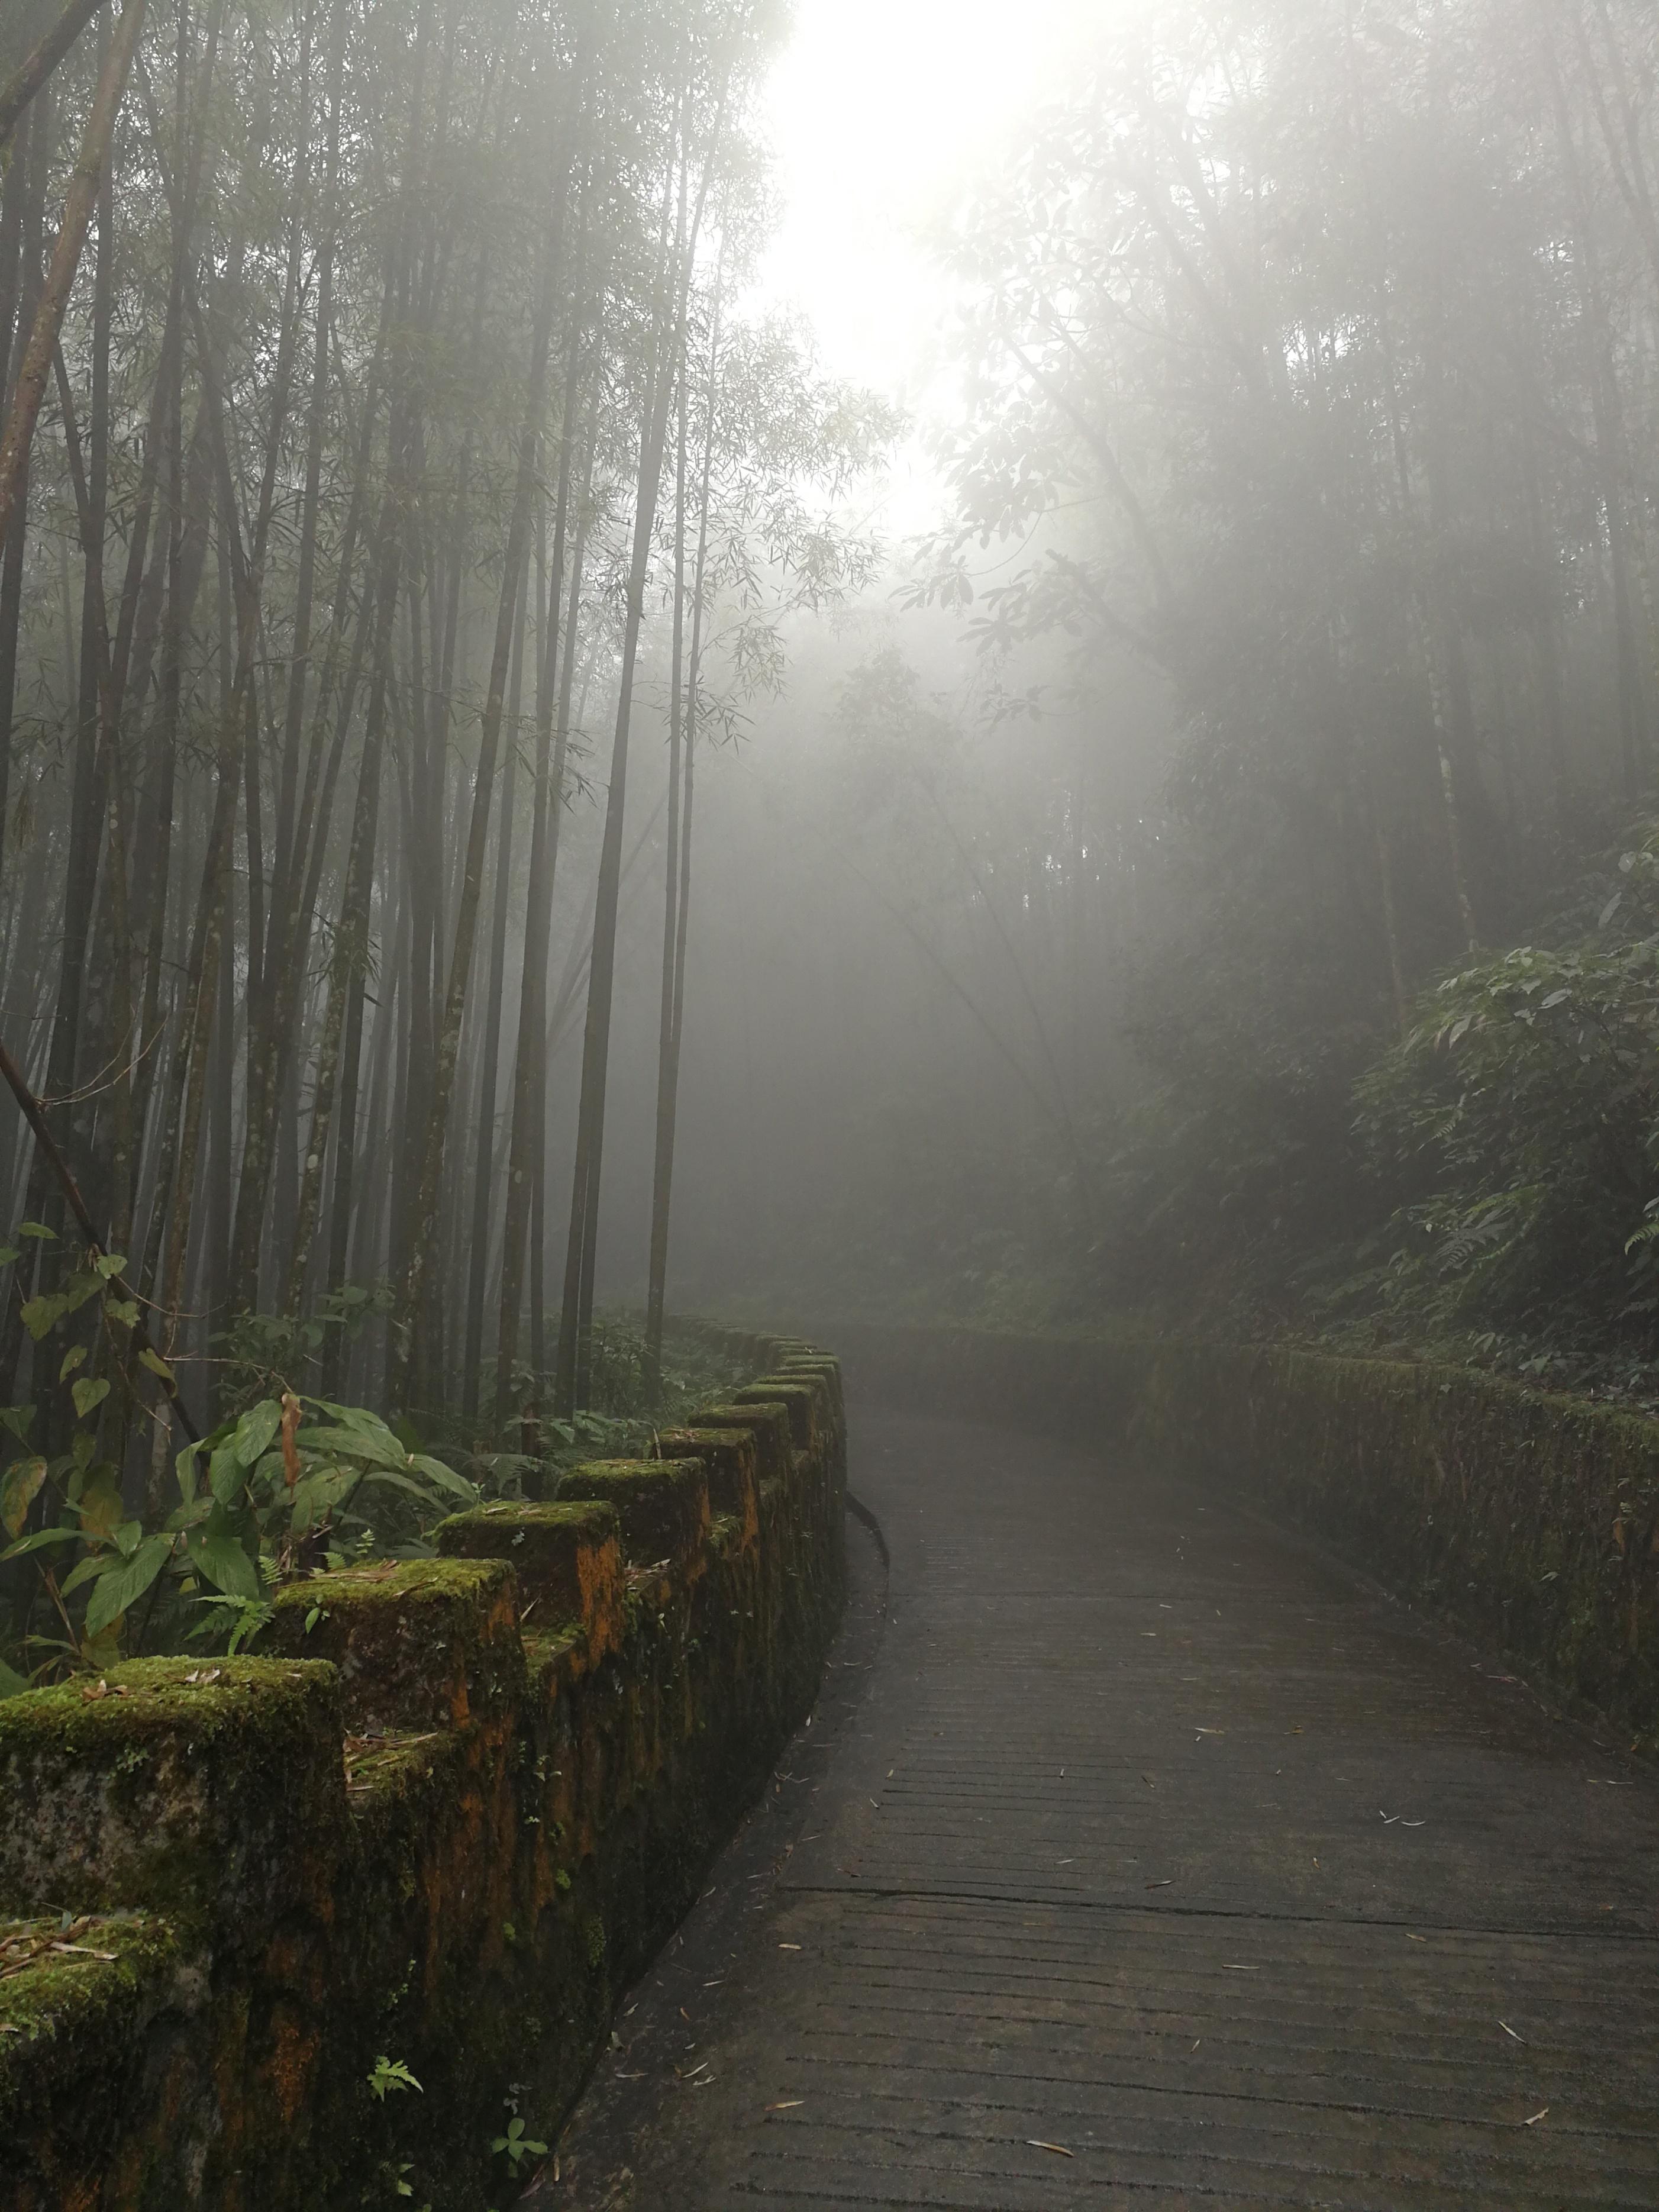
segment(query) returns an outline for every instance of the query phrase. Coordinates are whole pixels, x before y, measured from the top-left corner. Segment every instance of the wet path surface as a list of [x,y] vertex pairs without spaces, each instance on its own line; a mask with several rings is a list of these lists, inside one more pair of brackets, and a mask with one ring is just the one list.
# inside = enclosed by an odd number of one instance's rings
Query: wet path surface
[[924,2207],[1006,2212],[1042,2207],[1589,2208],[1659,2206],[1659,1784],[1455,1640],[1424,1628],[1304,1545],[1194,1495],[1024,1433],[854,1410],[851,1484],[883,1524],[891,1575],[851,1522],[856,1574],[848,1627],[819,1711],[676,1945],[652,1972],[531,2203],[695,2212],[745,2207]]

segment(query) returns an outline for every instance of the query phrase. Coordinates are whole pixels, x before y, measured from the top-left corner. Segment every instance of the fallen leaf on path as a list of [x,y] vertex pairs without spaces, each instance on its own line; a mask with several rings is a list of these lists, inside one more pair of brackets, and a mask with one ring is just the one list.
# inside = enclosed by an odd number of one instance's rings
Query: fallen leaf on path
[[1524,2043],[1524,2039],[1505,2022],[1499,2019],[1498,2024],[1504,2033],[1518,2043]]
[[1028,2147],[1037,2148],[1055,2154],[1073,2157],[1075,2154],[1066,2147],[1039,2139],[1026,2139]]
[[787,1942],[781,1942],[777,1947],[781,1950],[794,1952],[799,1952],[803,1947],[799,1944]]
[[1546,2107],[1527,2118],[1523,2124],[1529,2127],[1536,2124],[1547,2116],[1550,2108]]
[[1223,1962],[1223,1971],[1251,1972],[1261,1971],[1258,1966]]
[[765,2107],[766,2112],[775,2112],[797,2108],[805,2103],[805,2100],[781,2100],[769,2105]]

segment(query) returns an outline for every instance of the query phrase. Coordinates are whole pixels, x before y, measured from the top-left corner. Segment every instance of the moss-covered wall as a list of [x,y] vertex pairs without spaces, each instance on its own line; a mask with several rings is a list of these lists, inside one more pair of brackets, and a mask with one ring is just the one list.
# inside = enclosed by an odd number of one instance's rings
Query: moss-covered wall
[[[440,1559],[315,1577],[285,1589],[259,1658],[143,1661],[0,1703],[0,2207],[6,2212],[316,2212],[403,2202],[459,2212],[507,2201],[510,2162],[489,2148],[516,2112],[531,2137],[550,2136],[587,2071],[618,1996],[694,1899],[708,1862],[811,1703],[842,1602],[845,1434],[835,1366],[793,1340],[741,1339],[733,1348],[763,1373],[665,1441],[663,1458],[575,1469],[552,1502],[483,1509],[444,1524]],[[420,2087],[389,2081],[382,2060],[400,2065]]]
[[1151,1337],[1028,1337],[957,1329],[847,1328],[837,1334],[854,1382],[915,1403],[1024,1422],[1135,1448],[1148,1468],[1196,1475],[1262,1510],[1303,1525],[1412,1601],[1434,1607],[1659,1749],[1659,1423],[1455,1368],[1337,1358],[1283,1347],[1234,1346]]

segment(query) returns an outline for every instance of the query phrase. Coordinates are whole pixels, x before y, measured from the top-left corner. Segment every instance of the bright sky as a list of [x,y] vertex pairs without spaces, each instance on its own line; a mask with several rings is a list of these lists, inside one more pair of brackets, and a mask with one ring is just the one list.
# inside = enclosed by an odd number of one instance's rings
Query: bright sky
[[773,78],[769,104],[784,218],[762,270],[761,295],[802,307],[816,328],[824,367],[913,403],[946,296],[915,234],[983,162],[1024,108],[1062,83],[1062,61],[1121,0],[796,0],[797,33]]

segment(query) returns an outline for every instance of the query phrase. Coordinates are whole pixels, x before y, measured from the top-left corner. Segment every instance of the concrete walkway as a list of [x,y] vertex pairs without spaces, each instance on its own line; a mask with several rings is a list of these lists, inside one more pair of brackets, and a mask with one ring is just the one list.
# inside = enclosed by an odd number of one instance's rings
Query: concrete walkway
[[1659,2207],[1659,1796],[1654,1776],[1546,1711],[1502,1666],[1413,1621],[1302,1544],[1194,1495],[1025,1434],[855,1410],[852,1486],[879,1516],[891,1553],[885,1603],[866,1538],[844,1646],[816,1721],[674,1948],[647,1980],[532,2203],[654,2212],[731,2212],[746,2207],[1113,2208],[1494,2208]]

